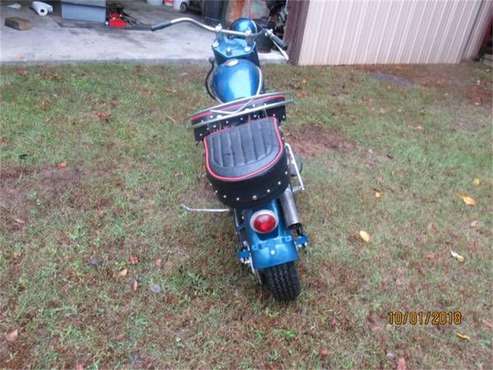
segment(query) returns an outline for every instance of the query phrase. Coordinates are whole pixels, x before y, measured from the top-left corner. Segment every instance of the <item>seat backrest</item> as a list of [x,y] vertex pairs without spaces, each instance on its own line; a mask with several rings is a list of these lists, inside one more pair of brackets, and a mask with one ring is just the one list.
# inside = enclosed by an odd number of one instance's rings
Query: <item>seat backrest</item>
[[268,117],[275,117],[279,123],[286,119],[286,114],[285,105],[293,101],[286,98],[285,94],[275,92],[242,99],[232,102],[211,107],[196,113],[190,117],[196,141],[201,141],[212,132],[253,120]]

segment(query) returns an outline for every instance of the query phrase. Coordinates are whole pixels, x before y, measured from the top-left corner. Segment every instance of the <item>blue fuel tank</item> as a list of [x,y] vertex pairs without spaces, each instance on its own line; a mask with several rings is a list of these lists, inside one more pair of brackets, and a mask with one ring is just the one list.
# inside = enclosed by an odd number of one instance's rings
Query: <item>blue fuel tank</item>
[[241,32],[245,32],[249,31],[252,33],[254,33],[258,32],[258,28],[255,22],[252,20],[248,18],[241,17],[241,18],[236,19],[231,25],[230,29],[236,31]]
[[255,64],[248,60],[242,59],[231,59],[216,67],[212,80],[212,87],[216,96],[223,102],[227,102],[238,99],[252,96],[257,94],[262,88],[262,76],[260,70]]

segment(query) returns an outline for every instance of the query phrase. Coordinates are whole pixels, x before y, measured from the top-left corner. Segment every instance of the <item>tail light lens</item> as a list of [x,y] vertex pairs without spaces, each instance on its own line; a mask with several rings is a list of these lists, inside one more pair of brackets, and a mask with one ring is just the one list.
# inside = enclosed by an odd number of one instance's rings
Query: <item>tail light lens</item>
[[268,210],[262,210],[255,212],[252,216],[250,220],[250,225],[252,229],[258,233],[264,234],[272,232],[276,228],[278,224],[278,220],[276,216],[272,211]]

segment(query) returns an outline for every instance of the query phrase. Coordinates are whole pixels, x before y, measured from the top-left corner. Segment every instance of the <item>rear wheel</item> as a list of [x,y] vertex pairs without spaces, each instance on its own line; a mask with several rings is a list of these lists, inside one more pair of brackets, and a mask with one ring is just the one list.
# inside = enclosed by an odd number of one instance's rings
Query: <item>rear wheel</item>
[[262,271],[262,279],[269,289],[276,300],[281,301],[291,301],[296,299],[300,292],[300,283],[296,267],[293,262],[282,264],[268,268]]

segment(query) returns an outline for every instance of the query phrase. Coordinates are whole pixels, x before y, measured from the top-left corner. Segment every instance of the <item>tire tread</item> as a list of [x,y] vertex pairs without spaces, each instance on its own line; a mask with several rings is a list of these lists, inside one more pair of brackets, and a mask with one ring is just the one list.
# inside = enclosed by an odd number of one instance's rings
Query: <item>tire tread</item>
[[300,283],[296,267],[294,262],[287,263],[271,267],[263,271],[264,280],[275,299],[279,301],[291,301],[296,299],[300,292]]

